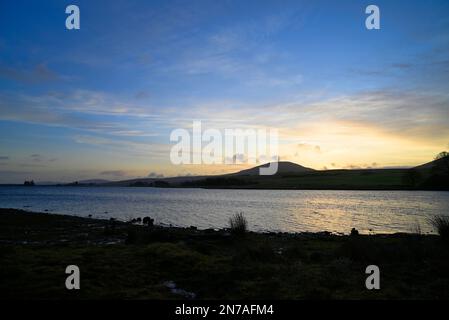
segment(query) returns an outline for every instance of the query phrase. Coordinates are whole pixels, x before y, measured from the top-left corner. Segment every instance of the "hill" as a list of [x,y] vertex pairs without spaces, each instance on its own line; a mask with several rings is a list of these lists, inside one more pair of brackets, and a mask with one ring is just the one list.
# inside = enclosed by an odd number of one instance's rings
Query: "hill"
[[246,189],[292,189],[329,190],[449,190],[449,175],[448,156],[413,168],[382,169],[332,170],[316,170],[302,166],[296,163],[283,161],[278,163],[278,170],[276,174],[263,176],[259,175],[259,169],[269,164],[262,165],[230,174],[207,176],[187,176],[164,178],[144,178],[94,184],[105,186],[158,187],[180,187]]
[[[291,162],[283,161],[277,162],[278,166],[276,175],[285,174],[292,173],[290,174],[299,173],[304,173],[316,171],[316,170],[302,166],[298,164]],[[260,168],[266,168],[274,163],[268,163],[266,164],[260,165],[252,168],[240,171],[230,175],[237,176],[260,176]]]
[[442,158],[434,160],[429,162],[415,167],[414,169],[421,170],[433,170],[442,171],[449,170],[449,157],[447,156]]
[[278,172],[271,176],[259,176],[259,166],[232,174],[204,178],[193,181],[183,181],[180,186],[187,187],[246,189],[294,189],[327,190],[449,190],[449,170],[446,170],[448,158],[433,161],[423,165],[412,168],[378,169],[336,170],[315,170],[290,162],[280,162]]

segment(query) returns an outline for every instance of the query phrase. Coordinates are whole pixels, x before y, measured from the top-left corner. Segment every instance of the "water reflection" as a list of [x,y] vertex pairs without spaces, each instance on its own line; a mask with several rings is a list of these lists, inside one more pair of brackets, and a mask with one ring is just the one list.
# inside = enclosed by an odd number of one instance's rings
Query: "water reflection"
[[437,214],[449,214],[449,192],[383,191],[324,191],[302,190],[229,190],[179,189],[79,187],[0,187],[0,207],[24,208],[35,211],[49,210],[53,212],[84,216],[90,214],[101,219],[113,217],[124,220],[150,215],[159,223],[186,226],[194,225],[200,228],[219,228],[227,226],[229,216],[243,211],[249,222],[249,227],[256,231],[285,231],[289,232],[314,231],[348,232],[354,227],[363,233],[375,233],[410,232],[418,221],[423,232],[431,232],[427,222],[427,217]]

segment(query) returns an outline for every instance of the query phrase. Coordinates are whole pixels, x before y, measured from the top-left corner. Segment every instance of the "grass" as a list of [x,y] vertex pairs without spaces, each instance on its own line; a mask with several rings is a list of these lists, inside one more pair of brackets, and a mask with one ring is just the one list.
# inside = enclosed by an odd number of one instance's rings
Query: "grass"
[[236,235],[242,235],[246,233],[247,231],[247,221],[243,214],[244,213],[237,213],[229,219],[229,223],[231,232],[232,233]]
[[444,240],[449,240],[449,216],[434,216],[429,219],[429,222],[438,233]]
[[[239,237],[225,230],[219,231],[176,228],[149,227],[124,223],[107,221],[0,209],[0,298],[31,299],[183,299],[164,285],[170,281],[176,282],[176,287],[194,293],[198,299],[445,299],[449,299],[449,249],[446,242],[433,235],[360,235],[356,237],[306,233],[300,234],[271,233],[265,234],[246,232],[245,237]],[[365,288],[366,266],[372,264],[379,265],[381,272],[381,290],[371,292]],[[65,290],[65,267],[71,264],[79,265],[81,272],[81,290]]]

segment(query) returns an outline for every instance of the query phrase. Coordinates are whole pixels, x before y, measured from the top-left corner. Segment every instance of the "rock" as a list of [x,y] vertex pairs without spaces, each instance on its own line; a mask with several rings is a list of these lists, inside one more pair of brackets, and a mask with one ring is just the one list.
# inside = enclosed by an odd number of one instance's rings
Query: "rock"
[[148,217],[144,217],[142,221],[144,225],[146,225],[150,227],[152,227],[154,224],[154,219],[151,218],[147,216]]
[[163,284],[174,294],[176,294],[181,296],[186,299],[194,299],[196,298],[196,294],[192,292],[189,292],[183,289],[177,288],[175,282],[170,280],[171,281],[167,281]]
[[174,281],[168,280],[170,281],[166,281],[164,284],[167,288],[172,289],[176,288],[176,285]]

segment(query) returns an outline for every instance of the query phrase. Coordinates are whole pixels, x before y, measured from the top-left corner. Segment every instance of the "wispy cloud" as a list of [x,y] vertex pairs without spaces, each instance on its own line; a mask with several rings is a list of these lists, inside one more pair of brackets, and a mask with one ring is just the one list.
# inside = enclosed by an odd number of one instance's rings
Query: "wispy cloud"
[[[68,161],[67,167],[82,167],[87,172],[76,172],[81,176],[108,172],[111,176],[140,171],[136,174],[146,176],[150,170],[158,174],[166,170],[152,163],[169,163],[169,133],[174,128],[191,128],[193,120],[201,120],[204,128],[279,129],[281,144],[280,156],[314,167],[371,166],[374,161],[380,166],[417,163],[448,145],[449,129],[446,122],[449,117],[449,43],[447,18],[443,13],[448,5],[438,2],[430,9],[416,1],[407,6],[390,3],[390,14],[399,13],[389,27],[369,40],[354,17],[353,4],[288,1],[280,3],[275,1],[196,1],[188,4],[175,0],[164,3],[121,1],[104,6],[95,2],[86,3],[86,10],[102,18],[89,21],[89,29],[80,29],[78,38],[62,36],[61,30],[44,23],[38,28],[33,28],[33,10],[22,10],[23,5],[12,1],[8,8],[14,13],[5,17],[10,27],[0,41],[0,120],[2,124],[2,151],[7,159],[0,158],[2,168],[14,169],[22,166],[54,168]],[[53,5],[39,4],[41,12],[48,12],[49,22],[57,13]],[[84,150],[92,161],[66,156]],[[184,172],[214,171],[200,166]],[[44,32],[54,41],[37,41]],[[117,15],[128,28],[115,24]],[[426,16],[416,25],[415,14]],[[245,160],[245,155],[236,155],[235,160]],[[185,169],[177,168],[170,173],[176,174]],[[23,19],[12,19],[18,13]]]
[[33,162],[41,162],[42,160],[42,156],[39,154],[32,154],[30,157]]
[[148,176],[148,178],[163,178],[164,176],[164,174],[162,174],[155,172],[151,172]]
[[108,171],[104,171],[100,172],[100,175],[108,176],[118,178],[122,178],[127,176],[127,175],[126,171],[120,170],[110,170]]
[[131,156],[135,156],[146,157],[153,160],[160,159],[168,160],[169,154],[170,146],[166,144],[154,144],[139,142],[135,142],[124,140],[120,140],[107,138],[98,136],[81,135],[73,136],[73,140],[77,143],[97,146],[114,150],[123,154],[127,154]]
[[46,64],[42,63],[38,64],[31,68],[16,68],[9,66],[0,66],[0,77],[24,83],[31,84],[53,81],[59,80],[60,78],[58,74],[50,69]]
[[58,126],[79,129],[94,132],[104,133],[119,136],[134,136],[145,137],[156,136],[160,133],[150,131],[151,127],[146,125],[150,120],[153,124],[158,121],[158,115],[152,112],[152,107],[145,108],[129,105],[125,102],[121,103],[114,102],[111,95],[87,91],[77,91],[70,94],[54,93],[39,95],[17,94],[0,94],[0,119],[41,124],[52,126]]

